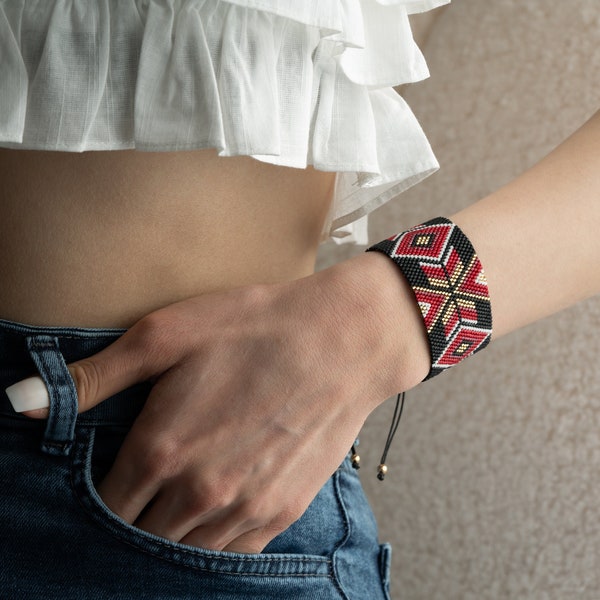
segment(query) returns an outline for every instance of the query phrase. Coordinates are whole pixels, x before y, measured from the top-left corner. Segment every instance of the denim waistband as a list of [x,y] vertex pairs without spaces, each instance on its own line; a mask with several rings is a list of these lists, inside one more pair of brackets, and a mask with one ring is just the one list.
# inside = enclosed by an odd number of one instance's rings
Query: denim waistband
[[[57,351],[67,364],[93,355],[112,343],[128,330],[121,328],[98,328],[38,326],[0,319],[0,414],[30,420],[15,412],[5,392],[6,388],[24,378],[40,374],[27,346],[33,340],[51,337],[56,341]],[[120,425],[129,426],[139,413],[151,389],[150,382],[142,382],[118,393],[89,410],[78,415],[76,422],[97,425]]]

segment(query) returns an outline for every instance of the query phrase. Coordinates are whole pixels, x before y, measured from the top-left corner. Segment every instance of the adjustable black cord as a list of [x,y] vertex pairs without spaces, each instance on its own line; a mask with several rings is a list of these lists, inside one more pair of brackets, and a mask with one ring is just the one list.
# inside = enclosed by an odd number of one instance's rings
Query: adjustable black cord
[[[377,477],[380,481],[384,480],[388,469],[385,463],[390,447],[399,425],[403,410],[405,398],[405,391],[397,395],[392,421],[378,469]],[[351,448],[351,462],[354,469],[360,469],[360,457],[356,451],[356,446],[354,443]]]
[[388,469],[385,463],[390,446],[398,428],[403,410],[405,398],[405,391],[397,395],[392,421],[382,456],[378,468],[377,478],[381,481],[384,480]]

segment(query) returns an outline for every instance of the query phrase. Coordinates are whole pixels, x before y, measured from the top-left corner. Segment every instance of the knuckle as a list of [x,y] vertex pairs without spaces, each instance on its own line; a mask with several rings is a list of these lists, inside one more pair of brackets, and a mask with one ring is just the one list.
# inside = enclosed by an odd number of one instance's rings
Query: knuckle
[[241,504],[238,509],[236,514],[240,522],[243,522],[248,529],[253,530],[262,529],[270,519],[270,515],[265,514],[265,510],[261,510],[259,503],[251,501],[246,501]]
[[198,488],[189,490],[183,502],[182,513],[188,518],[192,519],[205,514],[220,507],[218,502],[212,497],[203,492]]
[[187,519],[192,520],[208,513],[211,509],[210,503],[203,496],[196,493],[189,493],[184,500],[181,509],[182,516]]
[[140,364],[148,365],[151,370],[154,370],[163,364],[165,360],[172,356],[173,352],[173,337],[171,334],[172,329],[167,321],[163,316],[159,310],[146,316],[139,320],[131,330],[132,335],[130,341],[132,351],[137,355],[143,357]]
[[141,343],[150,343],[164,327],[163,323],[164,321],[160,311],[155,311],[148,314],[143,317],[134,325],[137,336],[137,340]]
[[242,287],[237,290],[236,305],[241,314],[256,314],[256,311],[261,311],[268,307],[271,297],[267,287],[261,284],[254,284]]
[[196,479],[185,484],[186,494],[183,503],[182,511],[191,518],[197,517],[210,512],[218,513],[234,504],[234,495],[226,492],[216,483],[211,483],[203,479]]
[[222,488],[215,484],[205,485],[204,489],[197,489],[196,495],[199,496],[199,502],[204,510],[214,510],[218,511],[226,508],[232,505],[234,502],[235,495],[226,488]]
[[268,297],[268,292],[266,287],[262,285],[257,284],[251,285],[245,287],[243,291],[245,303],[249,306],[258,306],[264,303]]
[[178,443],[173,440],[164,440],[147,447],[141,461],[141,468],[146,477],[153,480],[162,480],[167,479],[180,472],[182,463],[182,453]]

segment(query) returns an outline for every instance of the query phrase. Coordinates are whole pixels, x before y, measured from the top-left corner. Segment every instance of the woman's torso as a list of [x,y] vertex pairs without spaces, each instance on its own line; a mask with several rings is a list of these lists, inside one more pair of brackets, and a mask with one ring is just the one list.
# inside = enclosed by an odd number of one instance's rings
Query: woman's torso
[[284,281],[307,275],[313,271],[316,252],[332,196],[335,174],[278,167],[246,157],[218,158],[214,150],[162,153],[124,151],[73,153],[0,149],[0,318],[41,325],[61,325],[97,327],[127,327],[146,314],[162,306],[192,296],[245,284]]

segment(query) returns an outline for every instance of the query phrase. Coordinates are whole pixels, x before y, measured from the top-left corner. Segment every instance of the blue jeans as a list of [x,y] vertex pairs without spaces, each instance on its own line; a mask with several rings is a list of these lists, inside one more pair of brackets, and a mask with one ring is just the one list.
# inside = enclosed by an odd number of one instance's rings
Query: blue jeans
[[[321,600],[388,600],[390,546],[378,544],[375,521],[354,469],[347,458],[298,521],[272,541],[262,554],[249,555],[210,551],[172,542],[131,526],[106,508],[94,488],[109,469],[127,432],[142,407],[151,387],[149,383],[138,384],[112,397],[87,412],[77,415],[77,394],[66,364],[98,352],[124,333],[123,329],[36,327],[0,319],[0,595],[4,598],[24,600],[185,599],[226,600],[246,598]],[[34,373],[43,376],[51,398],[50,415],[46,421],[32,420],[14,412],[3,389]]]

